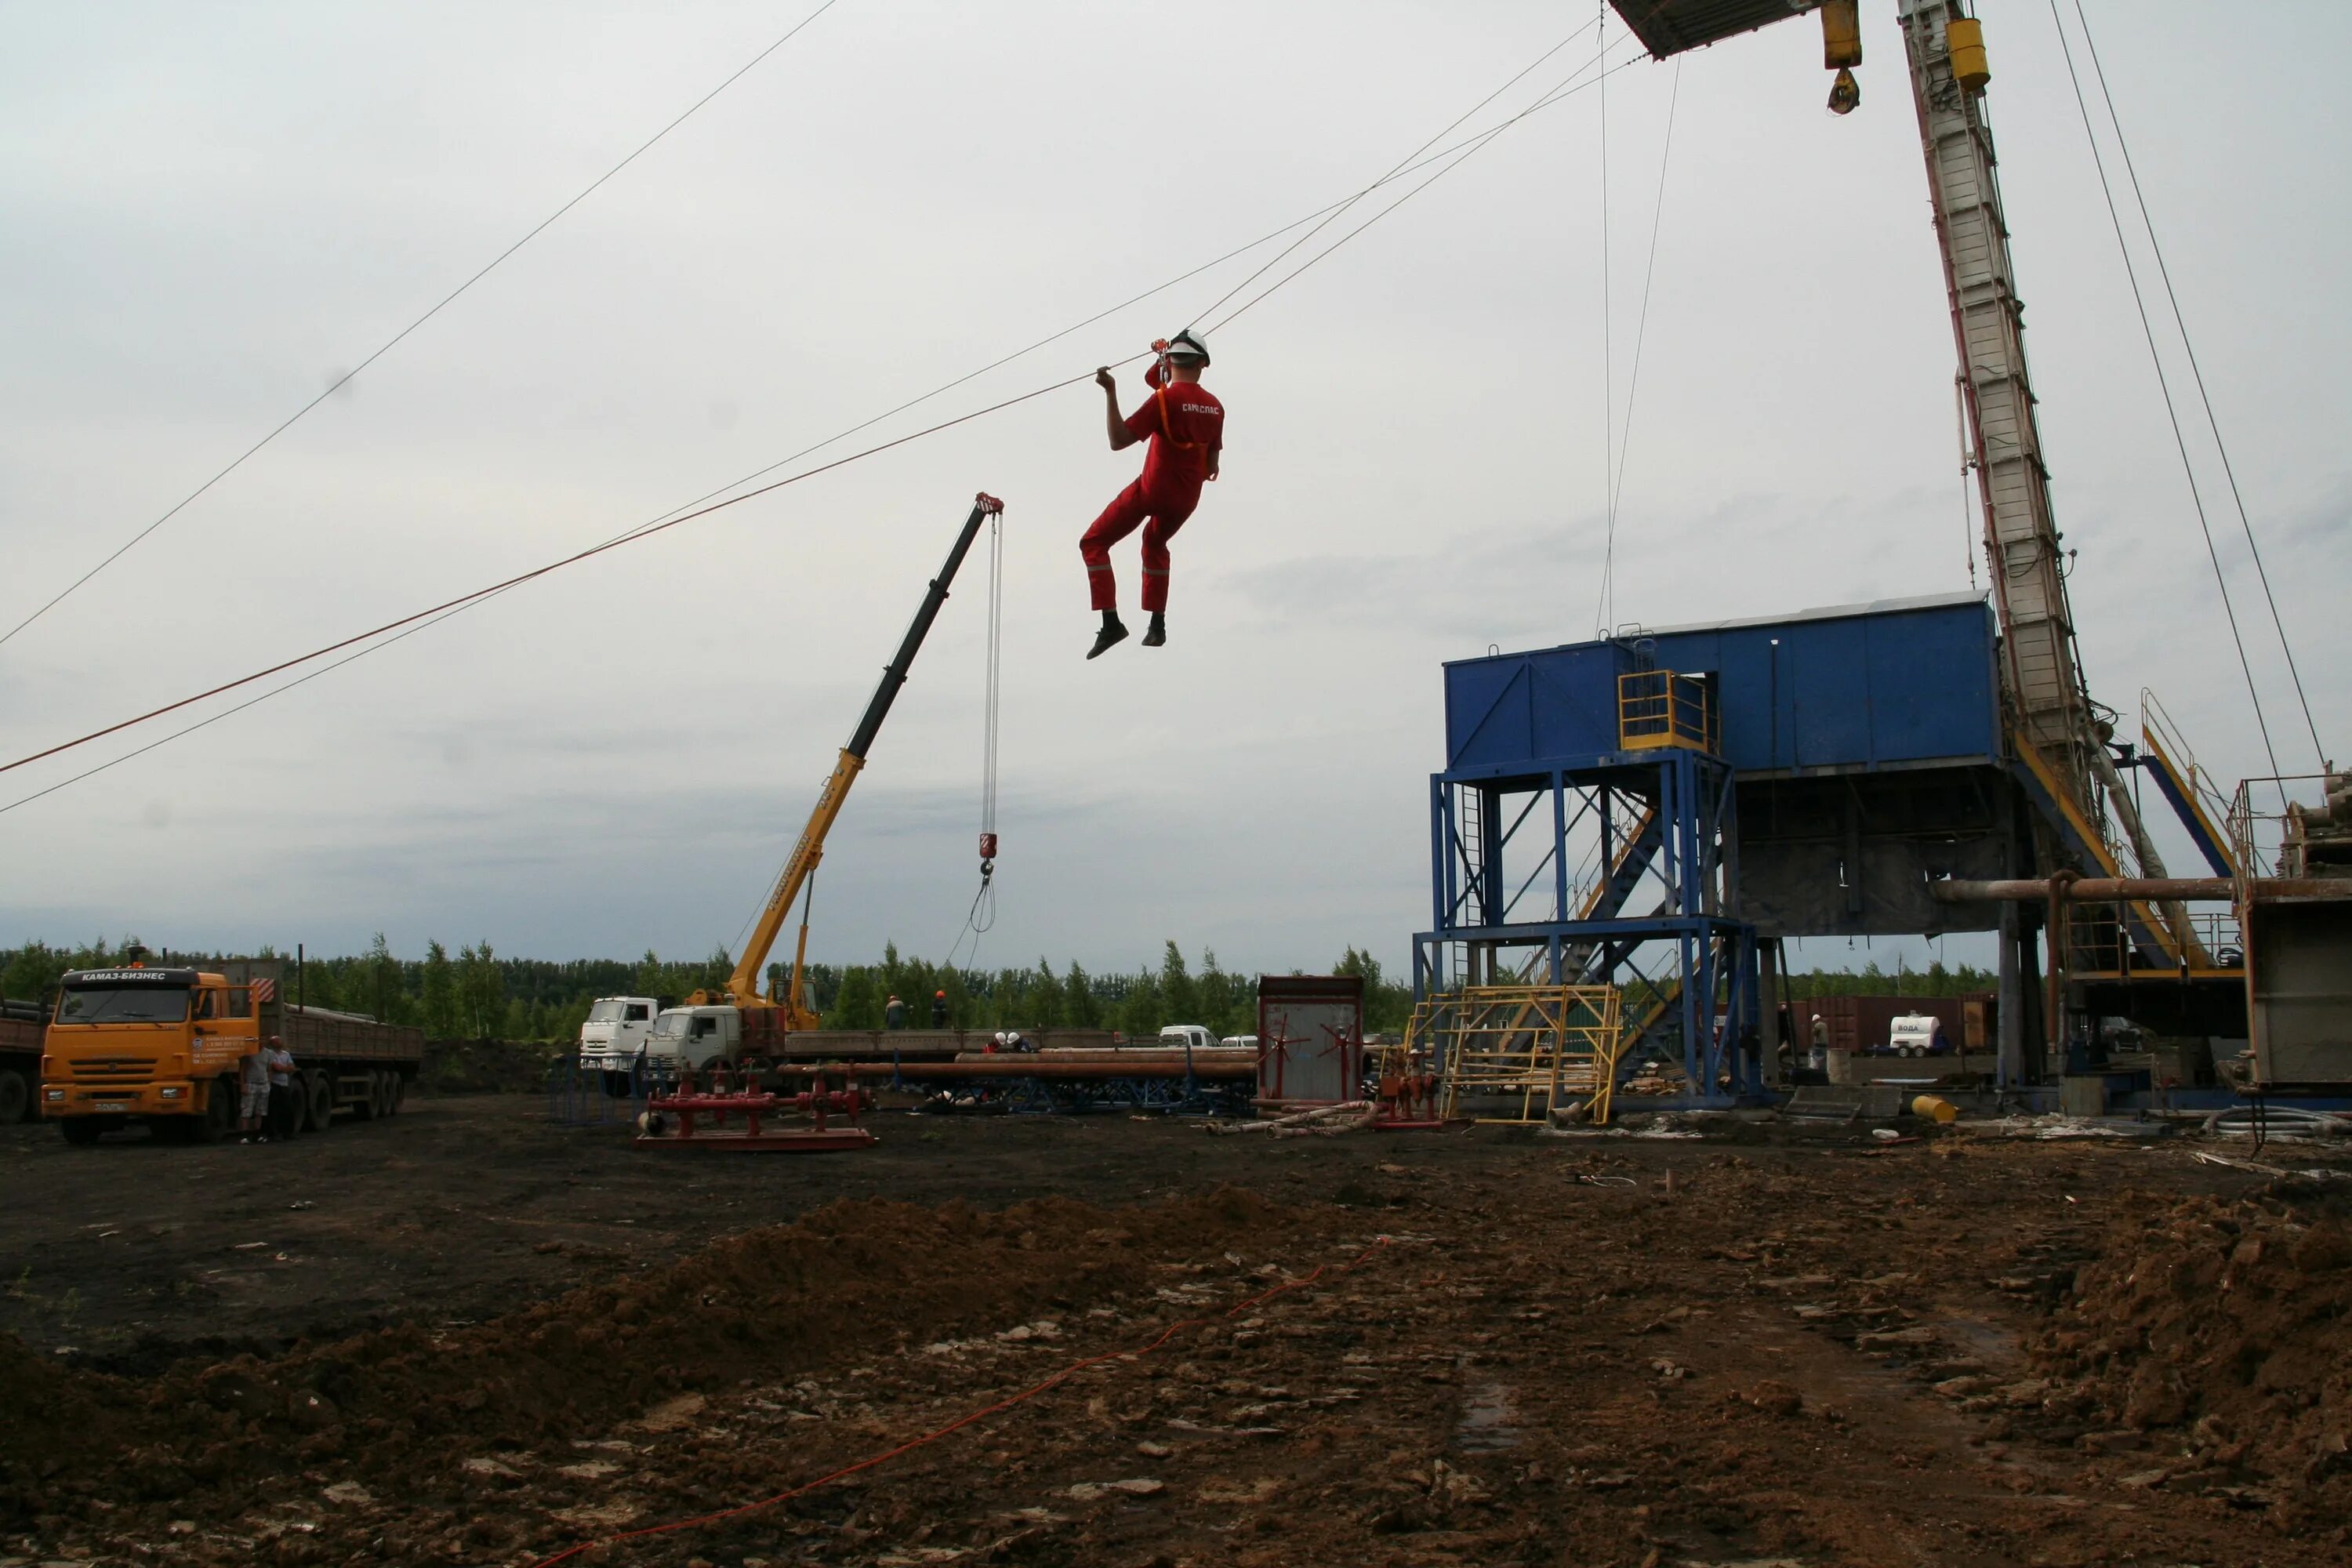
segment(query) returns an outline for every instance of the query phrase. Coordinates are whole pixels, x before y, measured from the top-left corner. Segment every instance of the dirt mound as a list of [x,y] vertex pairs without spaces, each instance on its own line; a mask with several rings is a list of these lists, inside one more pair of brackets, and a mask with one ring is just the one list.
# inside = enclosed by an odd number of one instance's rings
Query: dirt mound
[[57,1477],[112,1455],[121,1441],[121,1421],[100,1389],[53,1358],[36,1355],[12,1336],[0,1335],[0,1388],[9,1414],[0,1420],[0,1519],[29,1517],[42,1510],[48,1484]]
[[2192,1468],[2248,1471],[2297,1494],[2324,1489],[2334,1504],[2352,1503],[2352,1200],[2297,1184],[2283,1184],[2234,1203],[2200,1197],[2149,1208],[2112,1232],[2102,1258],[2080,1271],[2074,1292],[2034,1349],[2038,1358],[2111,1421],[2141,1431],[2183,1429]]
[[[0,1517],[30,1517],[45,1477],[53,1489],[46,1508],[69,1507],[58,1490],[118,1503],[162,1503],[201,1517],[206,1491],[230,1510],[247,1504],[241,1483],[296,1466],[330,1466],[362,1456],[373,1478],[445,1471],[467,1453],[555,1442],[682,1394],[833,1365],[910,1342],[990,1325],[1044,1302],[1073,1310],[1143,1287],[1153,1258],[1285,1231],[1301,1214],[1229,1190],[1126,1211],[1046,1198],[990,1214],[959,1204],[929,1208],[880,1200],[835,1203],[795,1224],[746,1232],[656,1271],[581,1289],[478,1326],[439,1331],[411,1324],[262,1358],[179,1367],[149,1385],[88,1373],[69,1380],[5,1341],[5,1368],[27,1367],[35,1394],[0,1447]],[[101,1449],[122,1461],[95,1468],[75,1462]],[[102,1407],[114,1413],[101,1438],[89,1414]]]

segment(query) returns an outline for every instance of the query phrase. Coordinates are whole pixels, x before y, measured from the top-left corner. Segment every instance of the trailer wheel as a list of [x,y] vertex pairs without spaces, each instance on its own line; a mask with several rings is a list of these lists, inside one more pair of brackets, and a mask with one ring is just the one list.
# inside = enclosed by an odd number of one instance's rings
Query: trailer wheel
[[312,1069],[302,1074],[302,1082],[307,1100],[307,1130],[324,1131],[331,1126],[334,1105],[332,1080],[323,1069]]
[[0,1070],[0,1126],[15,1125],[25,1120],[32,1100],[31,1083],[26,1074],[14,1069]]
[[66,1142],[79,1148],[96,1144],[103,1130],[100,1118],[88,1116],[64,1118],[59,1123],[61,1132]]

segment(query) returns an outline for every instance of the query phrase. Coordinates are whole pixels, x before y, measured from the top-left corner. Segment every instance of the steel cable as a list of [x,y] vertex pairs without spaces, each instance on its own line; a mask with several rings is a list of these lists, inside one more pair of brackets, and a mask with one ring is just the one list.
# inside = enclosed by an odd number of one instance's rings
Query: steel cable
[[2274,778],[2282,774],[2257,687],[2187,446],[2115,199],[2056,0],[2050,0],[2051,11],[2115,234],[2183,468],[2260,733]]
[[817,8],[520,237],[344,374],[336,380],[197,488],[4,634],[0,634],[3,645],[67,598],[226,478],[446,307],[656,143],[839,2],[824,0]]
[[2074,0],[2079,24],[2106,108],[2117,144],[2203,409],[2225,473],[2231,494],[2314,746],[2323,769],[2328,765],[2300,674],[2234,473],[2233,468],[2194,349],[2137,175],[2081,0]]
[[[717,500],[714,497],[794,460],[788,457],[672,512],[562,558],[98,730],[0,764],[0,773],[10,772],[350,648],[349,657],[79,774],[1,805],[0,814],[15,809],[215,721],[540,577],[740,503],[1093,378],[1089,370]],[[1517,114],[1372,182],[1368,192],[1433,165],[1435,170],[1384,207],[1260,291],[1207,330],[1218,331],[1286,287],[1526,119],[1593,84],[1576,81],[1592,68],[1590,62]],[[1079,329],[1074,326],[901,405],[903,410]],[[1362,192],[1303,217],[1221,258],[1226,260],[1361,197]],[[805,456],[890,416],[885,413],[803,450]],[[1211,261],[1128,301],[1132,303],[1218,264]],[[1643,58],[1634,54],[1606,68],[1604,76],[1627,68]],[[1123,367],[1149,355],[1145,350],[1113,363]]]

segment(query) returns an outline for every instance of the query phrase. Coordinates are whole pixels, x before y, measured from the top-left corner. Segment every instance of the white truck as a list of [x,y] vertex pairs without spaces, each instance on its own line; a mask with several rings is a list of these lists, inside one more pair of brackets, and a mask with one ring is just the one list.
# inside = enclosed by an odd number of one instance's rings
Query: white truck
[[737,1060],[742,1043],[741,1014],[736,1006],[726,1004],[677,1005],[659,1012],[645,1039],[645,1061],[649,1068],[668,1074],[684,1069],[702,1069],[715,1060]]
[[626,1079],[644,1053],[662,1005],[657,998],[644,996],[615,996],[595,999],[581,1029],[579,1043],[579,1068],[583,1071],[605,1074],[608,1089],[619,1080],[619,1092],[626,1092]]
[[1158,1048],[1181,1048],[1206,1049],[1218,1046],[1221,1042],[1212,1030],[1201,1025],[1180,1024],[1165,1026],[1160,1029],[1155,1041],[1130,1040],[1129,1044],[1150,1044]]

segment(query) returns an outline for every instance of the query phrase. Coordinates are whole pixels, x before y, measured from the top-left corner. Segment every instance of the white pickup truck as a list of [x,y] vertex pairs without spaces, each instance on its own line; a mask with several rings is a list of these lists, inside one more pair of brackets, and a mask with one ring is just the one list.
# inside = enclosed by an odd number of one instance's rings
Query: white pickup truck
[[625,1079],[645,1050],[661,1005],[656,998],[643,996],[616,996],[595,999],[582,1027],[579,1041],[579,1066],[583,1071],[600,1072]]

